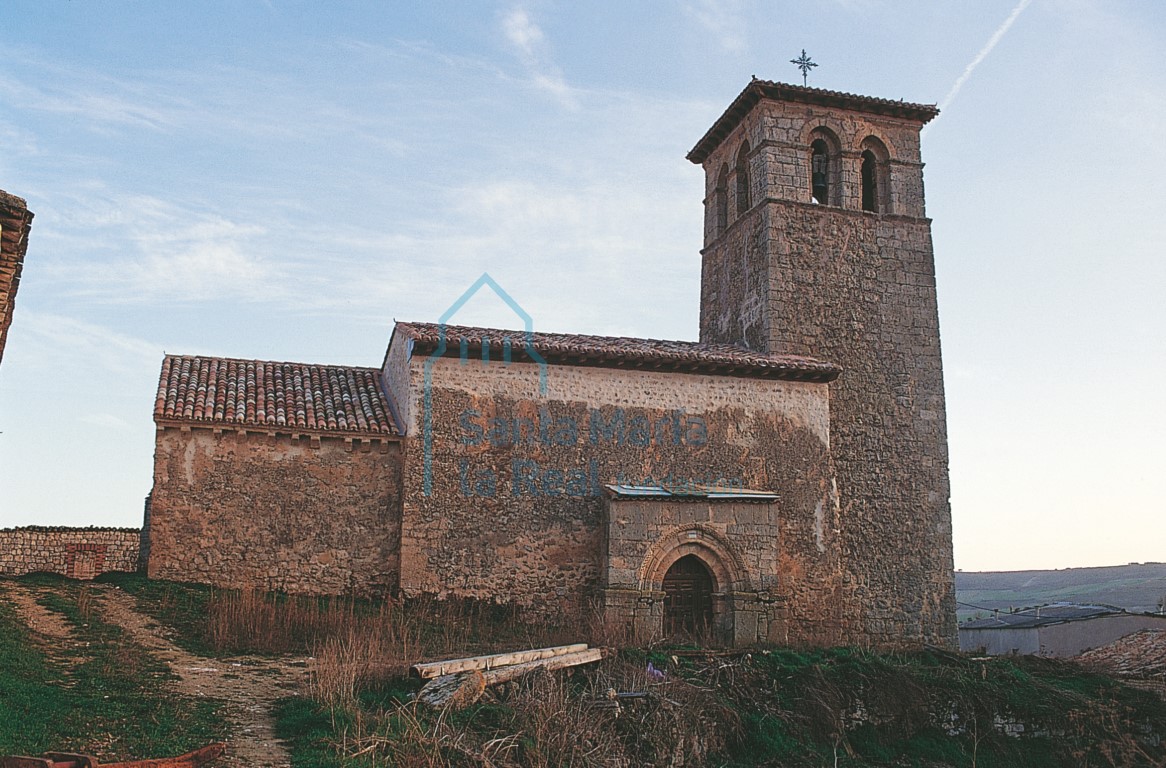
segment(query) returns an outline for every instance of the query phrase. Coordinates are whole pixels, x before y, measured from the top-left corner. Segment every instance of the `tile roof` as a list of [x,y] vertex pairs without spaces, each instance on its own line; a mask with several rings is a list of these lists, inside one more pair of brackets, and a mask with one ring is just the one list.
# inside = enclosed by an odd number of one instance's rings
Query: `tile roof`
[[33,214],[29,211],[23,199],[0,191],[0,358],[2,358],[8,330],[11,323],[14,304],[28,242],[29,231]]
[[[529,340],[535,352],[548,363],[576,365],[674,371],[745,377],[824,382],[835,380],[842,370],[836,365],[806,357],[762,354],[735,345],[574,334],[533,332]],[[444,356],[459,356],[462,339],[466,342],[467,353],[480,356],[484,339],[491,355],[501,356],[504,342],[509,341],[515,358],[524,352],[528,336],[522,331],[398,321],[395,331],[412,340],[416,351],[429,354],[437,349],[443,339],[448,340]]]
[[839,107],[863,112],[904,118],[926,123],[938,115],[938,108],[933,105],[919,104],[776,82],[753,79],[687,155],[687,159],[696,164],[702,163],[740,122],[758,102],[765,98],[776,101],[805,103],[831,107]]
[[167,355],[163,362],[154,412],[155,422],[179,422],[260,427],[282,431],[308,431],[384,435],[397,435],[389,405],[380,387],[380,373],[378,369],[208,357]]
[[[1078,657],[1081,661],[1099,665],[1119,674],[1156,676],[1166,681],[1166,628],[1161,629],[1146,629],[1126,636],[1106,645],[1086,651]],[[1166,627],[1166,616],[1160,616],[1161,622]]]

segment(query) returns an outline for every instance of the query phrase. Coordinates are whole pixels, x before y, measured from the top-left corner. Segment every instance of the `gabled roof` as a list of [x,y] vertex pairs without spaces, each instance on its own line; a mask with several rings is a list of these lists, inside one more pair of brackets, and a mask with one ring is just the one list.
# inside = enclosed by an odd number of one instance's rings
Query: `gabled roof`
[[1037,627],[1052,624],[1095,618],[1108,615],[1124,613],[1122,609],[1113,606],[1101,605],[1083,605],[1067,603],[1057,603],[1010,613],[1000,613],[992,617],[975,620],[960,625],[959,629],[1026,628]]
[[445,339],[446,347],[443,356],[458,357],[461,352],[461,342],[465,339],[467,353],[479,358],[484,342],[492,359],[502,359],[504,344],[509,343],[512,359],[534,361],[525,351],[527,343],[544,362],[556,364],[670,371],[801,381],[828,382],[837,378],[841,369],[833,364],[801,356],[767,355],[733,345],[623,337],[534,332],[529,335],[522,331],[398,321],[395,333],[413,341],[415,352],[426,354],[434,352]]
[[702,163],[736,127],[755,105],[763,99],[810,104],[840,108],[872,114],[897,117],[926,123],[939,114],[936,105],[918,104],[782,83],[753,79],[688,154],[687,159],[696,164]]
[[397,435],[387,400],[380,387],[380,373],[378,369],[208,357],[167,355],[163,362],[154,412],[155,422],[178,422],[235,427],[258,427],[283,431],[332,432],[346,434]]
[[27,208],[26,202],[21,198],[0,191],[0,358],[2,358],[8,330],[11,323],[15,298],[19,284],[23,263],[27,248],[29,231],[33,215]]

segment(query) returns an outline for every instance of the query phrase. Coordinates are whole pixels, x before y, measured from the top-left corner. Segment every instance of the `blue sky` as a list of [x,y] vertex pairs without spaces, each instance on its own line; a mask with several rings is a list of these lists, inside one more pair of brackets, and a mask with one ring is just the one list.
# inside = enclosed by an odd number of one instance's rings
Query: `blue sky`
[[[37,215],[0,379],[0,524],[137,525],[151,484],[154,392],[163,351],[375,366],[380,364],[393,319],[432,320],[485,270],[531,313],[537,329],[692,339],[697,333],[703,176],[683,157],[752,76],[793,82],[801,77],[789,62],[804,48],[818,63],[810,85],[944,106],[923,137],[929,215],[933,217],[949,422],[956,565],[965,569],[1056,567],[1162,560],[1166,551],[1166,319],[1162,172],[1166,159],[1166,12],[1158,3],[1075,0],[951,2],[819,2],[497,3],[77,2],[8,0],[0,27],[0,188],[26,198]],[[503,306],[481,301],[458,320],[511,324]]]

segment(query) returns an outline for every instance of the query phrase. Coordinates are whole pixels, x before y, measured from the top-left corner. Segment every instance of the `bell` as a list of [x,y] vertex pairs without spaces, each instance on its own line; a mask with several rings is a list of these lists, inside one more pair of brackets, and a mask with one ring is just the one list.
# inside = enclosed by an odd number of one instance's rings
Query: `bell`
[[812,175],[812,193],[814,197],[821,202],[825,202],[825,198],[828,189],[825,172],[815,171]]

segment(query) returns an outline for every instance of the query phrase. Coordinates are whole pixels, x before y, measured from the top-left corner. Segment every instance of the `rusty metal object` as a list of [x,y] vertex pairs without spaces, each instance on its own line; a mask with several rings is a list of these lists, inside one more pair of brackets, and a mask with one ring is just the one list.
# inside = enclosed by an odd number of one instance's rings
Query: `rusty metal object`
[[15,756],[0,757],[0,768],[197,768],[224,754],[226,745],[222,743],[215,743],[183,755],[171,758],[137,760],[112,763],[99,763],[97,759],[87,755],[70,753],[46,752],[39,758]]

